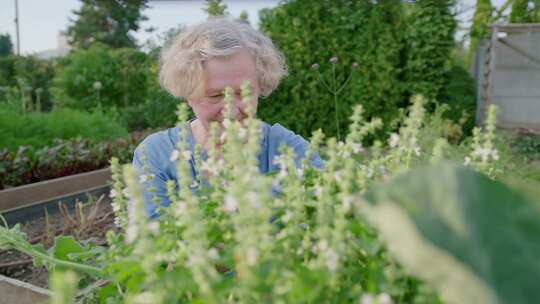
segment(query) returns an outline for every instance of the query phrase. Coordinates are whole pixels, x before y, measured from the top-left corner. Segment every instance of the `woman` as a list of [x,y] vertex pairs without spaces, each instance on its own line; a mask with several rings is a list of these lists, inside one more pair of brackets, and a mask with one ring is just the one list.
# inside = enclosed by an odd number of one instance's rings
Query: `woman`
[[[182,32],[170,46],[161,53],[160,81],[164,89],[174,96],[185,99],[195,115],[194,119],[186,123],[189,145],[192,153],[196,144],[200,144],[204,151],[209,149],[209,127],[212,122],[222,123],[224,116],[223,92],[227,86],[233,89],[233,100],[232,113],[234,118],[241,121],[248,116],[245,104],[241,102],[240,87],[246,80],[250,82],[253,96],[251,103],[256,112],[258,104],[258,97],[270,95],[287,71],[282,54],[277,49],[270,39],[247,24],[223,18],[215,18],[193,26]],[[178,181],[175,162],[170,157],[180,139],[178,128],[173,128],[150,135],[143,141],[146,170],[153,178],[142,184],[147,211],[151,217],[157,216],[157,205],[166,206],[170,204],[167,194],[166,185],[167,180]],[[272,160],[279,154],[278,150],[281,145],[286,144],[295,151],[295,160],[298,165],[310,145],[306,140],[278,124],[270,125],[263,123],[259,162],[259,169],[262,174],[280,169]],[[133,165],[141,171],[143,166],[141,145],[135,151]],[[311,161],[314,166],[321,167],[323,162],[316,155]],[[190,163],[193,176],[197,174],[193,158]]]

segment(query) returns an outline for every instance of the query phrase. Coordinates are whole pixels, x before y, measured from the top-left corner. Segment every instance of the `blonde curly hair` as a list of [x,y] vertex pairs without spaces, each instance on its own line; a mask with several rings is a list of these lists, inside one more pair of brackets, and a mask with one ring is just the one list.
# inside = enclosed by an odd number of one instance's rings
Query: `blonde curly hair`
[[187,99],[196,92],[202,82],[203,64],[208,58],[231,56],[240,49],[247,49],[253,56],[255,60],[259,87],[261,96],[268,96],[279,84],[281,80],[287,73],[287,67],[282,54],[268,37],[256,30],[246,23],[222,17],[211,19],[188,28],[179,34],[171,44],[161,52],[159,79],[163,88],[175,97]]

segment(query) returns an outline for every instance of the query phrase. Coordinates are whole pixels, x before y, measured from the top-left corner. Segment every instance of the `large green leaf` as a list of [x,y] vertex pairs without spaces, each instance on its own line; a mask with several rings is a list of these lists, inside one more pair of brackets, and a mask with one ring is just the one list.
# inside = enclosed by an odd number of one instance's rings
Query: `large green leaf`
[[449,164],[440,164],[414,170],[372,188],[365,198],[371,203],[358,207],[368,220],[377,227],[386,241],[389,249],[408,270],[429,282],[439,290],[444,300],[449,303],[540,303],[540,197],[525,193],[498,181],[494,181],[465,167]]
[[71,260],[69,254],[77,254],[84,253],[87,249],[77,242],[77,240],[71,236],[65,236],[61,235],[61,236],[56,237],[54,246],[49,249],[51,253],[55,258],[63,260]]

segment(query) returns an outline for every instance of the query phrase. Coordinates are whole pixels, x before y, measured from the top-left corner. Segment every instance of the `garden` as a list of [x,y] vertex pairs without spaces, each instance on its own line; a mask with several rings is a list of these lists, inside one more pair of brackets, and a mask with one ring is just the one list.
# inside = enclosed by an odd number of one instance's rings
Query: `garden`
[[[134,150],[148,134],[183,123],[193,116],[185,101],[172,97],[159,86],[159,53],[183,27],[166,32],[158,45],[144,49],[136,46],[127,31],[120,33],[90,27],[106,8],[86,0],[70,29],[74,48],[67,56],[50,60],[7,54],[0,55],[0,193],[53,182],[67,187],[66,179],[109,167],[111,179],[104,195],[85,198],[78,202],[42,202],[18,211],[20,221],[8,217],[13,210],[3,210],[0,219],[0,274],[41,287],[42,298],[53,303],[366,303],[540,303],[540,130],[497,128],[498,107],[493,104],[485,109],[484,121],[476,124],[476,86],[469,73],[470,55],[455,38],[458,27],[455,1],[314,1],[290,0],[261,11],[259,29],[273,40],[287,59],[289,74],[271,96],[261,99],[256,117],[252,112],[243,124],[226,117],[221,137],[214,127],[212,141],[225,140],[221,152],[211,148],[204,160],[200,147],[190,154],[187,140],[180,141],[170,158],[177,163],[178,178],[192,183],[167,184],[170,206],[159,208],[159,219],[150,219],[145,210],[141,186],[155,178],[148,165],[143,146],[143,175],[136,174],[131,164]],[[284,146],[275,161],[280,170],[262,175],[257,168],[261,122],[279,123],[310,141],[305,160],[295,164],[294,151]],[[471,46],[487,36],[488,26],[510,8],[509,23],[540,22],[539,4],[527,5],[527,1],[510,1],[499,12],[486,0],[478,2],[470,32]],[[136,1],[122,21],[136,31],[148,1]],[[207,0],[208,16],[228,14],[224,2]],[[212,174],[191,176],[189,162],[193,157],[196,167]],[[325,166],[316,168],[309,161],[315,154],[321,157]],[[247,105],[251,96],[248,84],[242,89],[242,99]],[[232,104],[231,90],[224,90],[225,105]],[[30,207],[40,216],[20,217]],[[188,138],[183,127],[179,138]]]

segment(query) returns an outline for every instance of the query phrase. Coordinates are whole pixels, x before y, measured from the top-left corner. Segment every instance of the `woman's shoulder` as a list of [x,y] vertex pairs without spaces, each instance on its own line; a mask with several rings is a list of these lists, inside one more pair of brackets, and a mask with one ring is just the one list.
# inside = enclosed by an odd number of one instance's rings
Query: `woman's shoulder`
[[278,123],[272,125],[268,125],[268,138],[269,144],[278,146],[283,143],[285,143],[290,146],[295,146],[299,144],[307,144],[307,141],[301,136],[297,134]]
[[149,148],[151,149],[158,148],[171,147],[171,148],[175,147],[179,140],[178,127],[174,127],[168,129],[162,130],[152,133],[145,138],[143,140],[139,145],[139,147]]
[[167,163],[171,156],[173,151],[177,145],[179,141],[179,128],[177,127],[167,129],[163,130],[152,133],[142,140],[135,150],[135,156],[140,158],[142,153],[144,153],[146,159],[156,164],[156,165],[161,164]]

